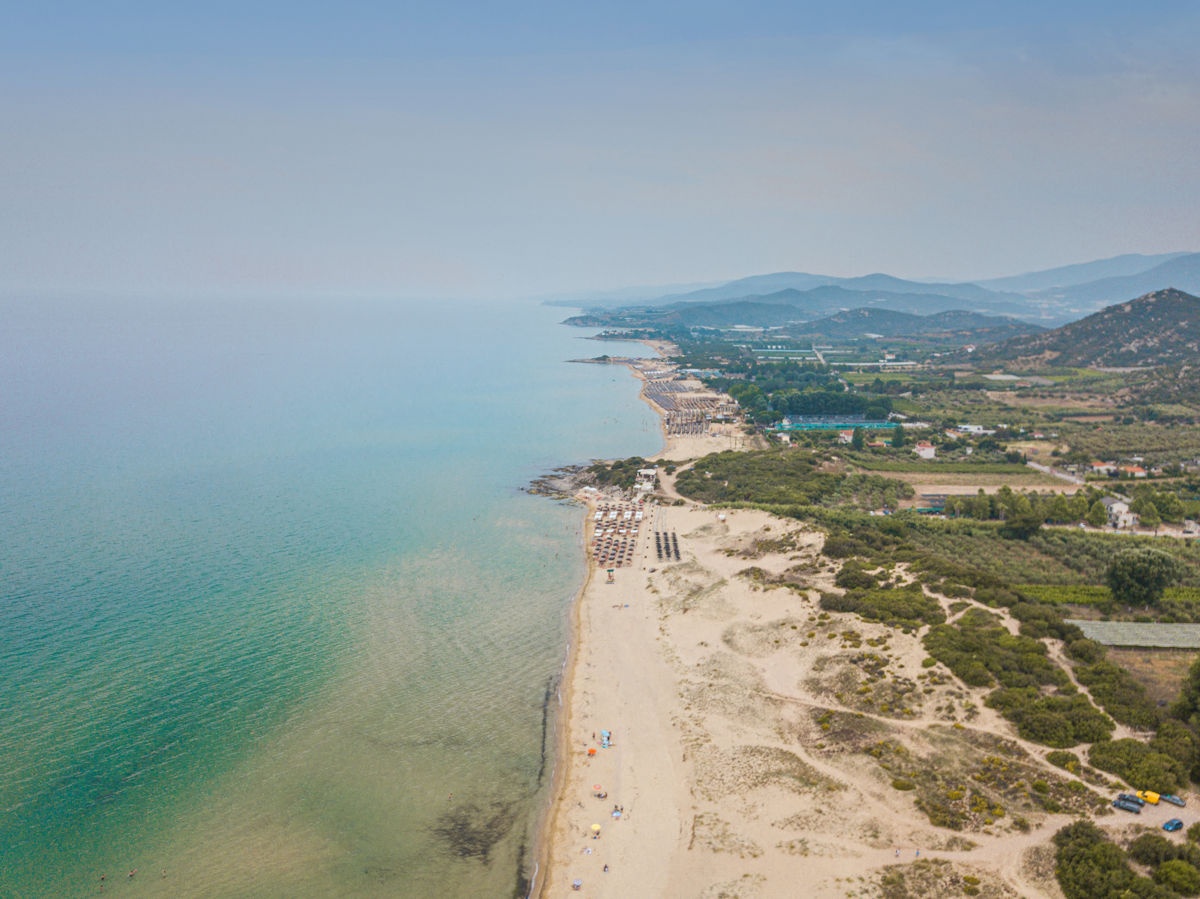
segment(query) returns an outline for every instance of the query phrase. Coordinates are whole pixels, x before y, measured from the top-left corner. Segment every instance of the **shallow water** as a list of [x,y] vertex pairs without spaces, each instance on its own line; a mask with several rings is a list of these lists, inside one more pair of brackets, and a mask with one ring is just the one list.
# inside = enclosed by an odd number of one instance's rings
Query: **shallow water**
[[533,305],[11,302],[0,338],[0,486],[0,895],[57,896],[104,894],[228,896],[511,896],[528,865],[531,831],[548,787],[544,709],[564,656],[566,611],[583,572],[578,510],[518,491],[529,479],[560,463],[656,451],[659,429],[624,368],[563,364],[568,358],[645,349],[588,343],[557,323],[567,312]]

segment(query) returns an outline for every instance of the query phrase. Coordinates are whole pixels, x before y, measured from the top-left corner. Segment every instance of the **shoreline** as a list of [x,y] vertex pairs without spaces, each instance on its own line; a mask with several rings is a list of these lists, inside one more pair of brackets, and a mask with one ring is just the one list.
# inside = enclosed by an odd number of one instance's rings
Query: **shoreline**
[[[535,866],[530,878],[529,899],[543,899],[548,896],[559,872],[554,865],[555,855],[560,851],[570,791],[580,766],[572,750],[573,740],[579,738],[572,728],[573,720],[582,707],[580,665],[585,654],[593,648],[589,637],[595,636],[587,623],[592,588],[596,585],[599,568],[590,549],[594,528],[592,517],[599,494],[591,494],[592,499],[576,498],[584,506],[583,549],[586,559],[585,577],[570,606],[568,624],[569,642],[558,691],[559,711],[555,726],[555,754],[548,808],[539,820],[535,840]],[[723,447],[724,437],[673,436],[667,430],[667,412],[646,393],[647,378],[634,364],[621,363],[639,382],[638,398],[647,404],[657,417],[662,441],[662,448],[647,459],[652,462],[661,462],[677,455],[686,458],[698,457]],[[676,348],[660,341],[637,339],[662,359]],[[639,554],[649,552],[644,532],[639,541]],[[637,569],[631,568],[621,572],[627,579]]]
[[527,899],[536,899],[546,895],[546,885],[549,881],[551,840],[558,819],[561,793],[565,790],[569,762],[568,749],[571,691],[581,638],[580,605],[596,570],[587,550],[592,525],[585,506],[582,548],[587,559],[584,580],[572,599],[568,611],[568,642],[557,688],[558,709],[555,718],[552,767],[548,802],[537,820],[534,835],[534,868],[530,876]]
[[[550,861],[554,847],[553,836],[558,826],[569,780],[570,764],[569,740],[575,676],[583,637],[581,609],[586,594],[598,569],[589,550],[590,542],[594,528],[590,504],[583,503],[582,549],[585,559],[585,573],[583,581],[571,602],[568,613],[568,630],[569,640],[557,690],[559,708],[555,721],[554,757],[548,806],[538,820],[535,830],[534,868],[531,874],[527,899],[543,899],[547,894],[550,877]],[[645,395],[645,380],[635,368],[625,366],[639,382],[638,397],[652,409],[658,418],[663,447],[652,459],[669,450],[671,437],[667,434],[665,413]],[[663,349],[656,341],[638,340],[663,357]]]

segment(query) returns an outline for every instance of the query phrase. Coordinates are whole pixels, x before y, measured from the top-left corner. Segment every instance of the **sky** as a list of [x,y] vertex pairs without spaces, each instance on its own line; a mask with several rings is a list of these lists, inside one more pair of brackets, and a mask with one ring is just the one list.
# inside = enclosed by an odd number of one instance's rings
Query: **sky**
[[0,295],[360,295],[423,298],[544,296],[629,285],[709,282],[786,269],[847,276],[882,271],[904,277],[989,278],[1131,252],[1200,251],[1200,65],[1200,4],[1060,2],[633,3],[275,2],[44,2],[0,10]]

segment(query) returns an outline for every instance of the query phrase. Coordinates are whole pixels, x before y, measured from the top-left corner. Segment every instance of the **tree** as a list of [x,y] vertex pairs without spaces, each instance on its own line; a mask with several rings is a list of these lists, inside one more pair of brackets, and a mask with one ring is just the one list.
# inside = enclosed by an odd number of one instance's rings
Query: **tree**
[[905,436],[904,429],[901,425],[897,424],[893,430],[892,435],[892,444],[893,448],[898,448],[904,446],[905,442]]
[[1184,518],[1185,510],[1183,503],[1175,493],[1155,493],[1153,502],[1163,520],[1172,523],[1179,523]]
[[1077,519],[1072,516],[1069,503],[1065,496],[1061,494],[1057,494],[1049,501],[1047,512],[1047,519],[1061,523]]
[[865,446],[865,436],[863,430],[860,428],[855,428],[852,434],[851,445],[854,450],[862,450]]
[[1107,513],[1103,504],[1098,499],[1092,505],[1088,511],[1086,517],[1087,524],[1093,527],[1098,528],[1103,527],[1107,521]]
[[1143,526],[1153,528],[1156,533],[1162,523],[1162,519],[1156,507],[1153,503],[1147,502],[1142,513],[1140,513],[1140,522]]
[[999,531],[1003,536],[1023,540],[1027,540],[1035,534],[1041,527],[1043,523],[1042,517],[1038,513],[1030,511],[1019,511],[1006,518]]
[[1179,579],[1181,572],[1178,560],[1164,552],[1146,547],[1140,547],[1120,552],[1110,564],[1107,573],[1107,582],[1115,601],[1130,606],[1151,606],[1160,600],[1165,587]]
[[1009,494],[1001,497],[1001,501],[1006,503],[1006,513],[1004,522],[1001,526],[1000,532],[1004,537],[1027,540],[1040,529],[1044,521],[1044,516],[1034,509],[1032,504],[1026,495]]

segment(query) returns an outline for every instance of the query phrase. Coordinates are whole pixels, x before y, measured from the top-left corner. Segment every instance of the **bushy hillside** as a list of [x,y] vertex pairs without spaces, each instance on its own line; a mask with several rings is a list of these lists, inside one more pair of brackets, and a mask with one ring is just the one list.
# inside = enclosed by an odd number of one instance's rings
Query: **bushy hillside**
[[1108,307],[1083,319],[1056,329],[1029,336],[1014,338],[976,353],[978,362],[1005,361],[1021,366],[1120,367],[1167,365],[1195,360],[1200,353],[1200,299],[1172,287]]
[[951,310],[928,315],[920,315],[878,308],[857,308],[839,312],[825,318],[801,326],[799,330],[817,337],[832,339],[849,339],[872,335],[887,337],[926,337],[938,335],[962,336],[964,340],[982,343],[1003,340],[1016,335],[1037,333],[1041,328],[1015,319],[961,310]]

